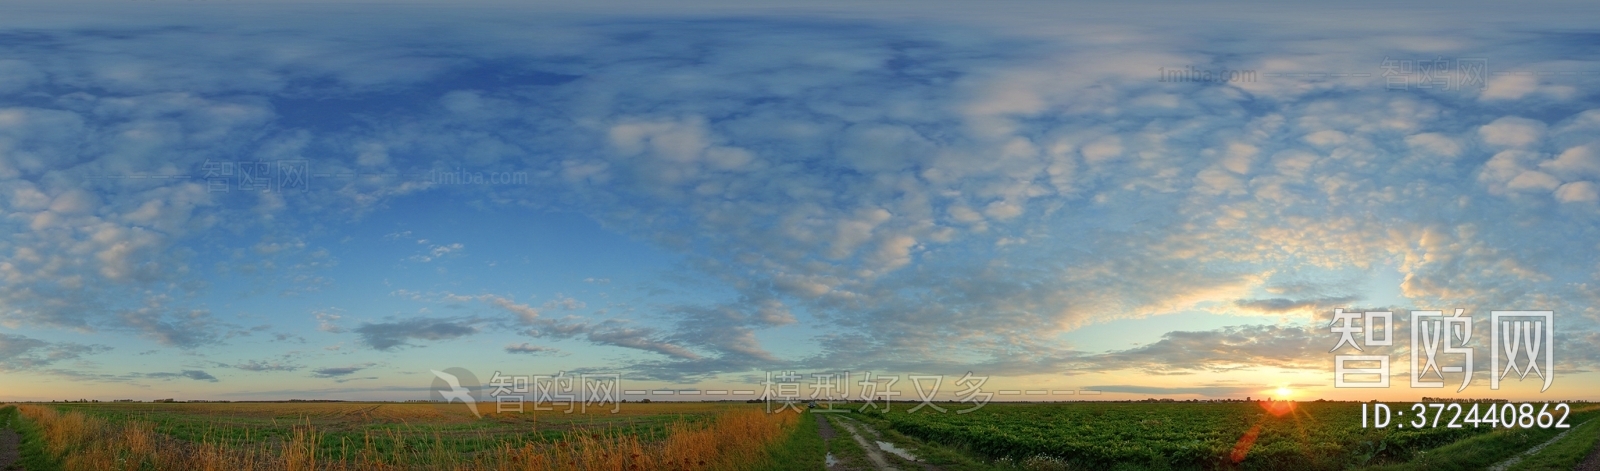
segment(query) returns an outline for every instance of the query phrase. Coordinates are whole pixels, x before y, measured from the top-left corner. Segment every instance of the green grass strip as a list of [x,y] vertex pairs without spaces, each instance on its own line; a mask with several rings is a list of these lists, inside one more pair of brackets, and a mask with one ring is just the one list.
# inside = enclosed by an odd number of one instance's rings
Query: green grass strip
[[23,417],[15,406],[8,405],[0,409],[0,428],[8,428],[17,432],[20,437],[19,451],[20,455],[19,464],[21,469],[32,471],[59,471],[63,469],[62,458],[51,454],[47,451],[42,436],[42,428]]
[[812,471],[825,469],[825,444],[820,435],[815,417],[809,413],[804,413],[794,431],[787,440],[779,443],[770,449],[767,459],[752,468],[767,471],[807,470]]
[[[1516,428],[1502,430],[1457,441],[1422,453],[1417,457],[1406,462],[1369,468],[1374,471],[1443,470],[1483,470],[1522,453],[1533,447],[1544,443],[1565,430],[1550,428],[1546,429],[1534,428],[1526,429]],[[1591,410],[1584,412],[1574,412],[1572,423],[1586,424],[1600,412]]]
[[[948,444],[925,440],[905,434],[894,428],[892,423],[879,415],[856,413],[850,413],[849,417],[867,424],[880,432],[885,440],[910,450],[920,459],[941,469],[949,471],[984,471],[996,469],[1004,470],[1027,468],[1011,460],[993,460],[963,444]],[[1036,466],[1041,469],[1052,469],[1047,466]]]
[[1587,456],[1600,440],[1600,420],[1589,420],[1571,431],[1567,436],[1511,467],[1511,471],[1572,470]]

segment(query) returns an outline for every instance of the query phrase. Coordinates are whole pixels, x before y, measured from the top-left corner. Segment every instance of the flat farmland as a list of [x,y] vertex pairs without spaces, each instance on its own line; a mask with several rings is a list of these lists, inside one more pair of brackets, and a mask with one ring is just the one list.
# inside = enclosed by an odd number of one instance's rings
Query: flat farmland
[[[1309,470],[1380,469],[1487,469],[1558,436],[1565,428],[1448,427],[1449,413],[1438,426],[1411,427],[1412,414],[1395,418],[1387,428],[1362,427],[1361,403],[1343,402],[1253,403],[1077,403],[993,403],[969,413],[958,414],[953,410],[971,407],[965,404],[944,404],[950,412],[923,411],[909,412],[911,405],[897,404],[887,412],[876,410],[839,414],[837,418],[858,421],[881,432],[882,439],[950,469],[1020,468],[1025,469],[1196,469],[1286,469]],[[1600,406],[1573,403],[1569,423],[1574,429],[1600,415]],[[1592,436],[1574,435],[1568,447],[1584,452],[1594,448]],[[1390,403],[1392,409],[1410,411],[1411,403]]]
[[326,453],[335,452],[351,444],[376,439],[380,447],[397,446],[414,448],[443,439],[457,451],[472,452],[496,449],[507,443],[554,443],[575,432],[602,430],[659,440],[673,424],[697,425],[728,411],[760,409],[759,405],[736,403],[629,403],[620,405],[613,414],[610,406],[573,407],[569,414],[565,405],[540,405],[551,410],[535,410],[529,403],[523,413],[492,413],[490,404],[481,420],[462,404],[394,403],[70,403],[53,405],[64,411],[76,411],[117,422],[140,421],[153,425],[155,431],[177,439],[239,444],[290,439],[297,430],[316,430],[320,435],[320,447]]
[[[823,404],[828,413],[769,413],[762,403],[626,403],[617,408],[534,410],[476,416],[461,405],[338,402],[334,403],[74,403],[22,404],[0,407],[0,427],[22,431],[23,470],[214,470],[786,470],[875,471],[887,469],[959,470],[1383,470],[1486,469],[1523,470],[1572,469],[1585,459],[1593,461],[1600,406],[1573,403],[1569,429],[1474,426],[1398,427],[1413,418],[1397,416],[1388,428],[1362,427],[1362,404],[1342,402],[1256,403],[1130,403],[1124,402],[992,403],[964,415],[954,412],[968,405],[936,403],[950,410],[909,412],[917,404],[895,402],[888,411],[866,409],[859,403]],[[1390,403],[1395,410],[1409,409],[1410,403]]]
[[477,418],[465,407],[418,403],[305,403],[76,403],[20,404],[3,408],[24,437],[25,469],[122,470],[209,469],[225,470],[468,469],[518,470],[747,469],[773,468],[773,452],[780,452],[800,429],[799,413],[769,414],[757,403],[625,403],[612,412],[611,407],[592,407],[586,412],[556,404],[553,410],[530,410],[520,413],[491,413]]

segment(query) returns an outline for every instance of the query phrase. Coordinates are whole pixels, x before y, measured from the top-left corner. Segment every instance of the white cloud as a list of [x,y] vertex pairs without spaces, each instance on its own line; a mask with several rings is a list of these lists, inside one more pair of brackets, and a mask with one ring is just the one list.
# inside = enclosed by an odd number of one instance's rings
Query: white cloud
[[1518,148],[1527,147],[1537,143],[1544,137],[1546,128],[1544,123],[1524,118],[1514,117],[1502,117],[1479,128],[1479,134],[1485,143],[1494,146],[1505,148]]
[[1087,144],[1083,147],[1081,151],[1086,162],[1092,164],[1100,163],[1114,158],[1122,154],[1124,150],[1119,137],[1115,136],[1109,136],[1098,139]]
[[[1576,89],[1569,85],[1553,83],[1547,83],[1539,77],[1531,75],[1514,74],[1491,77],[1478,98],[1484,101],[1497,101],[1518,100],[1538,96],[1551,99],[1569,99],[1576,94]],[[1576,64],[1543,63],[1532,66],[1543,68],[1566,68]]]
[[1410,147],[1414,151],[1445,158],[1455,158],[1461,156],[1463,149],[1462,145],[1454,139],[1441,133],[1422,133],[1405,137],[1405,141]]
[[331,312],[318,311],[313,313],[318,323],[317,330],[329,333],[343,333],[347,330],[336,322],[342,318],[342,315]]
[[1506,75],[1493,78],[1482,91],[1479,99],[1490,100],[1519,99],[1538,89],[1538,81],[1537,77],[1518,75]]
[[494,306],[508,311],[518,316],[519,321],[526,324],[534,324],[540,320],[540,310],[524,304],[519,304],[510,299],[502,297],[490,295],[486,295],[481,298]]
[[[157,310],[133,300],[207,277],[205,254],[190,246],[226,229],[256,244],[279,223],[349,221],[416,194],[469,201],[476,208],[557,208],[574,211],[686,257],[732,293],[727,300],[661,308],[663,320],[554,319],[548,313],[586,308],[570,297],[535,307],[498,296],[475,296],[540,335],[660,353],[662,372],[731,371],[774,359],[759,342],[759,330],[797,322],[797,313],[862,328],[867,351],[903,351],[903,361],[945,361],[955,349],[999,358],[1019,349],[1055,353],[1054,335],[1090,323],[1212,305],[1273,312],[1284,302],[1233,304],[1285,266],[1379,268],[1398,258],[1406,296],[1443,302],[1517,301],[1595,276],[1593,249],[1552,234],[1584,233],[1595,222],[1579,203],[1595,203],[1597,111],[1585,89],[1521,78],[1495,78],[1484,91],[1387,91],[1381,79],[1272,79],[1230,84],[1164,83],[1153,77],[1160,67],[1222,66],[1272,72],[1373,72],[1393,44],[1432,55],[1488,54],[1536,63],[1552,54],[1548,37],[1500,28],[1443,27],[1399,15],[1340,45],[1326,40],[1349,24],[1339,11],[1289,29],[1261,11],[1241,20],[1249,41],[1210,41],[1220,34],[1184,26],[1132,28],[1135,12],[1113,9],[1091,25],[1040,6],[1036,23],[992,12],[967,18],[938,8],[915,12],[918,21],[883,21],[878,7],[862,5],[867,18],[842,25],[821,14],[799,23],[744,19],[688,22],[471,22],[473,29],[432,28],[436,20],[474,18],[467,8],[385,13],[373,28],[342,19],[291,21],[271,15],[226,31],[198,16],[135,15],[124,21],[188,24],[191,28],[127,29],[113,42],[62,27],[41,33],[62,47],[46,51],[20,38],[0,67],[0,93],[42,93],[27,105],[0,109],[0,184],[7,240],[0,243],[0,304],[5,322],[86,330],[130,330],[170,345],[205,345],[219,322],[170,298]],[[217,192],[198,179],[91,179],[105,176],[193,174],[210,159],[309,159],[320,172],[364,176],[321,180],[306,192],[267,198]],[[428,318],[366,323],[352,330],[380,350],[476,334],[479,319]],[[536,182],[519,187],[447,186],[398,176],[460,167],[527,170]],[[464,244],[421,242],[411,261],[429,262],[463,253]],[[317,313],[318,328],[338,332],[338,314]],[[297,249],[267,244],[257,254],[277,258]],[[425,52],[406,36],[430,30]],[[1190,26],[1218,14],[1195,7]],[[1560,228],[1528,236],[1526,227]],[[401,231],[384,239],[418,240]]]
[[1345,133],[1335,130],[1322,130],[1309,134],[1303,138],[1306,142],[1319,147],[1328,147],[1346,143],[1349,138]]
[[23,336],[0,333],[0,371],[16,371],[40,368],[57,362],[77,359],[82,356],[102,353],[111,349],[102,345],[87,345],[72,343],[55,343]]
[[548,310],[557,309],[567,311],[571,311],[583,309],[587,306],[585,303],[574,298],[557,294],[554,299],[543,304],[542,307]]
[[1600,177],[1600,153],[1591,145],[1580,145],[1565,150],[1553,159],[1540,163],[1539,167],[1569,181],[1576,179]]
[[1560,185],[1560,180],[1545,173],[1534,171],[1523,171],[1507,183],[1507,188],[1514,191],[1534,190],[1545,191],[1549,191],[1553,190]]
[[[424,253],[411,256],[408,260],[425,263],[434,261],[449,256],[457,255],[464,249],[464,245],[460,243],[452,243],[443,245],[431,245],[428,251]],[[422,239],[419,243],[424,243],[427,241]]]
[[1580,181],[1563,184],[1555,191],[1555,196],[1557,200],[1563,203],[1594,203],[1600,200],[1600,187],[1593,182],[1585,181]]

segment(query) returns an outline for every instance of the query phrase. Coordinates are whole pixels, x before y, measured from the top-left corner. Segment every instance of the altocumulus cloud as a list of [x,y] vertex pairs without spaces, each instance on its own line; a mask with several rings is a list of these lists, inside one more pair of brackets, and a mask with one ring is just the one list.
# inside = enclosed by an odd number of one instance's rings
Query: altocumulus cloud
[[525,343],[507,345],[504,350],[508,353],[535,354],[541,354],[558,352],[558,349],[551,347],[534,345],[524,342]]
[[55,343],[23,336],[0,333],[0,371],[10,371],[32,369],[46,366],[60,361],[77,359],[84,355],[108,352],[111,348],[101,345],[86,345],[71,343]]
[[314,369],[312,372],[314,376],[322,378],[335,378],[344,377],[366,369],[375,366],[375,363],[363,363],[341,367],[327,367]]
[[380,350],[389,350],[409,345],[408,340],[443,340],[461,337],[477,333],[479,329],[470,320],[423,318],[417,318],[385,323],[364,323],[353,330],[367,346]]
[[241,370],[255,372],[296,371],[303,367],[297,365],[289,364],[279,361],[273,361],[251,360],[229,366]]
[[[1017,16],[949,14],[960,9],[930,9],[911,22],[869,10],[850,22],[821,14],[791,18],[686,12],[662,21],[575,14],[579,22],[559,23],[529,9],[486,17],[466,7],[363,12],[371,22],[344,22],[350,12],[328,5],[326,20],[292,21],[264,11],[257,22],[222,26],[210,12],[129,9],[112,40],[99,20],[40,27],[21,15],[0,21],[21,34],[3,45],[0,92],[13,99],[0,116],[0,190],[8,239],[0,253],[0,314],[8,326],[130,332],[169,346],[201,349],[231,327],[188,300],[212,269],[197,262],[236,249],[200,237],[217,227],[279,237],[324,218],[369,214],[401,196],[447,190],[394,176],[457,168],[532,174],[529,184],[448,189],[506,207],[567,208],[679,253],[734,293],[726,300],[662,308],[667,321],[644,326],[619,319],[550,319],[533,306],[481,297],[532,335],[659,353],[634,365],[656,378],[745,370],[777,363],[755,333],[796,321],[794,312],[852,330],[818,338],[818,367],[999,365],[1058,371],[1082,357],[1055,338],[1088,323],[1201,309],[1277,313],[1316,310],[1356,298],[1262,296],[1293,272],[1397,270],[1403,296],[1422,305],[1537,306],[1572,314],[1561,329],[1593,330],[1600,261],[1592,235],[1600,212],[1600,109],[1592,77],[1496,79],[1483,87],[1390,92],[1376,71],[1385,57],[1488,56],[1495,70],[1600,69],[1583,35],[1546,33],[1559,27],[1593,28],[1561,15],[1466,4],[1435,18],[1401,14],[1355,32],[1342,11],[1300,13],[1318,20],[1289,26],[1267,12],[1250,12],[1224,33],[1205,26],[1221,15],[1196,6],[1168,5],[1183,22],[1138,24],[1148,16],[1107,6],[1105,19],[1074,19],[1069,7],[1021,6]],[[216,193],[188,179],[105,179],[100,175],[196,173],[211,154],[249,160],[308,159],[317,172],[375,175],[313,186],[298,194]],[[1186,354],[1212,359],[1203,342],[1228,341],[1262,359],[1281,352],[1295,359],[1305,333],[1294,326],[1245,326],[1201,336],[1174,332],[1155,345],[1103,358],[1132,369]],[[476,334],[477,320],[419,318],[363,324],[348,331],[378,351]],[[1158,82],[1157,69],[1193,65],[1273,73],[1370,72],[1374,77],[1203,84]],[[312,248],[286,244],[259,253],[265,266],[311,266]],[[422,262],[457,253],[460,245],[428,246]],[[27,358],[50,359],[52,350],[32,345]],[[1477,27],[1492,19],[1528,27]]]
[[218,382],[218,378],[202,370],[183,370],[180,372],[168,372],[146,373],[141,375],[148,378],[163,379],[185,378],[199,381]]

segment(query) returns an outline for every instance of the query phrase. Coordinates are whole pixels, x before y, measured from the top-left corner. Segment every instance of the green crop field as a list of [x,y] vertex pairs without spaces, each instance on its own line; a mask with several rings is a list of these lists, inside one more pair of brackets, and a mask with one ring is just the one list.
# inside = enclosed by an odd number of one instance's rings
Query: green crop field
[[[852,412],[846,415],[902,436],[931,455],[964,455],[971,459],[947,459],[951,465],[974,460],[991,466],[1027,462],[1062,464],[1067,469],[1356,469],[1360,468],[1481,469],[1542,443],[1559,433],[1558,429],[1474,427],[1448,428],[1445,423],[1421,428],[1362,428],[1361,403],[1303,402],[1290,409],[1253,403],[1105,403],[1081,402],[1049,404],[993,403],[967,414],[923,410],[913,414],[899,404],[889,411]],[[1568,422],[1576,426],[1600,414],[1595,406],[1578,406]],[[1584,453],[1594,446],[1578,443]],[[1390,404],[1398,408],[1409,408],[1411,404]],[[959,453],[941,453],[938,449],[954,450]]]
[[[770,414],[759,403],[675,403],[625,404],[616,412],[596,408],[588,412],[540,411],[474,416],[463,407],[416,403],[66,403],[7,406],[1,424],[24,434],[25,469],[252,469],[275,470],[415,469],[596,470],[671,469],[873,470],[892,469],[985,470],[1273,470],[1382,470],[1487,469],[1502,463],[1506,469],[1570,469],[1593,453],[1600,406],[1575,403],[1568,421],[1572,429],[1449,426],[1399,427],[1414,419],[1400,418],[1386,428],[1362,427],[1362,404],[1341,402],[1261,403],[1130,403],[1126,402],[992,403],[967,413],[910,410],[915,404],[896,403],[888,410],[862,409],[862,404],[823,405],[828,413]],[[1395,403],[1389,407],[1406,410],[1411,404]]]

